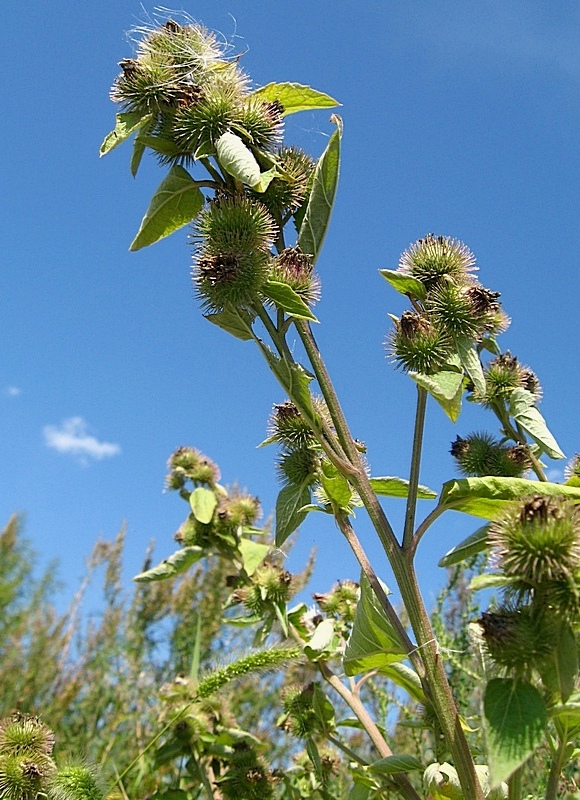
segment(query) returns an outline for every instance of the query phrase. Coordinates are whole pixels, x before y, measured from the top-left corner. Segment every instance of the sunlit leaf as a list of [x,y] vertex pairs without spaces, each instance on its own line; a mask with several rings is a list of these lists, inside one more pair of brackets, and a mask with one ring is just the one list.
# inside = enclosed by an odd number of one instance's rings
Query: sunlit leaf
[[253,95],[271,102],[277,101],[283,106],[282,116],[305,110],[312,110],[336,107],[341,104],[328,95],[313,89],[309,86],[296,83],[285,82],[287,83],[270,83],[256,90]]
[[403,689],[416,701],[425,705],[426,700],[422,685],[418,675],[412,668],[401,662],[395,662],[381,667],[379,671],[381,675],[387,678]]
[[227,309],[218,313],[209,313],[204,315],[206,319],[229,333],[239,339],[244,341],[251,340],[253,337],[251,328],[253,320],[252,316],[245,310],[234,309]]
[[242,561],[244,569],[248,576],[252,575],[271,549],[270,545],[257,542],[247,538],[241,538],[238,545],[238,549],[242,557]]
[[167,236],[192,221],[203,207],[204,197],[197,184],[183,167],[178,165],[173,167],[158,188],[141,223],[138,233],[130,247],[131,252],[152,244]]
[[[343,662],[344,671],[348,675],[354,675],[383,667],[395,662],[403,660],[406,656],[406,650],[397,632],[388,618],[381,604],[364,573],[361,573],[360,594],[354,624],[346,646]],[[389,590],[383,587],[388,595]]]
[[198,561],[204,554],[203,548],[196,546],[188,546],[177,551],[155,567],[137,575],[132,579],[137,582],[148,582],[162,580],[173,577],[178,574],[184,571],[190,566]]
[[457,351],[462,365],[479,393],[484,396],[486,389],[486,383],[479,355],[475,346],[470,339],[459,339],[456,343]]
[[369,771],[382,774],[392,774],[423,770],[423,764],[415,757],[411,755],[392,755],[373,762],[368,766]]
[[311,499],[310,490],[308,486],[300,487],[290,485],[283,488],[279,493],[276,504],[276,525],[275,538],[276,546],[280,547],[288,538],[302,523],[306,517],[308,512],[302,510],[303,507],[309,504]]
[[427,390],[432,397],[437,401],[452,422],[456,422],[460,413],[464,379],[462,371],[451,369],[438,372],[432,375],[427,375],[415,372],[409,372],[409,376],[420,386]]
[[[409,481],[400,477],[392,476],[386,476],[382,477],[371,477],[370,482],[373,489],[377,495],[405,498],[408,496]],[[418,486],[418,499],[433,499],[437,497],[437,493],[425,486]]]
[[483,551],[487,545],[487,537],[489,529],[489,524],[479,528],[473,533],[455,546],[442,557],[438,564],[441,567],[449,567],[467,559]]
[[532,495],[551,496],[562,496],[580,504],[580,488],[547,482],[533,481],[519,478],[489,477],[475,478],[452,479],[443,485],[439,503],[445,507],[491,520],[495,518],[509,502]]
[[558,623],[557,639],[549,657],[544,660],[539,669],[543,682],[548,689],[558,695],[564,703],[568,700],[574,689],[578,675],[578,647],[574,633],[568,622],[564,620]]
[[566,458],[549,430],[543,417],[534,404],[535,400],[532,394],[523,388],[517,388],[510,394],[510,413],[519,424],[534,440],[548,456],[554,459]]
[[484,694],[484,730],[487,743],[488,759],[492,784],[494,786],[507,779],[534,751],[543,742],[547,721],[546,704],[537,689],[527,682],[501,678],[493,678],[486,686]]
[[312,256],[312,264],[316,261],[327,231],[337,190],[340,167],[340,150],[342,131],[342,120],[334,114],[332,118],[338,128],[332,135],[324,152],[318,161],[314,174],[312,186],[300,228],[297,244],[303,252]]
[[240,137],[228,130],[216,141],[216,149],[218,161],[228,174],[245,184],[253,188],[259,184],[261,178],[259,165],[251,151],[247,148]]
[[315,316],[299,294],[292,289],[288,284],[273,280],[268,280],[261,291],[264,296],[271,300],[281,309],[293,317],[300,319],[306,319],[315,322],[319,321]]
[[120,144],[131,136],[134,132],[147,124],[152,118],[152,114],[144,114],[140,111],[130,111],[128,112],[122,112],[116,115],[116,122],[115,129],[106,136],[100,148],[100,156],[107,154]]
[[189,502],[194,516],[196,520],[203,524],[209,524],[212,520],[214,511],[218,502],[214,492],[203,487],[198,487],[189,495]]
[[418,279],[410,275],[406,275],[395,270],[382,269],[378,271],[389,283],[394,288],[400,293],[404,295],[408,295],[419,300],[424,300],[426,296],[426,290],[424,284]]

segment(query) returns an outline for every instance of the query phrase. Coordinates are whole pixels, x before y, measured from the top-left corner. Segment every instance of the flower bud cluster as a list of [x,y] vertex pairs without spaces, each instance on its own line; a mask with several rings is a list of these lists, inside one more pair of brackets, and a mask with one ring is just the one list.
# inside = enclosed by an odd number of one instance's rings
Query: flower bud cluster
[[466,245],[455,239],[429,234],[409,247],[401,256],[397,272],[414,280],[408,284],[408,295],[413,305],[413,311],[405,311],[395,324],[387,342],[390,355],[397,366],[406,371],[432,374],[441,370],[458,349],[458,343],[468,342],[476,344],[505,330],[509,321],[499,305],[499,293],[488,290],[476,281],[473,273],[476,268],[475,258]]
[[506,603],[498,609],[484,614],[480,620],[487,649],[496,662],[520,675],[534,668],[541,669],[543,661],[553,653],[557,632],[562,621],[577,628],[580,609],[580,507],[569,500],[556,496],[533,495],[511,505],[491,523],[488,536],[493,561],[507,578]]
[[193,448],[184,446],[177,449],[170,457],[168,461],[168,473],[166,477],[166,487],[171,490],[182,490],[188,481],[191,481],[194,487],[201,486],[212,488],[216,485],[220,478],[220,473],[217,465],[201,452]]
[[326,593],[314,593],[313,598],[322,611],[327,615],[335,618],[337,622],[342,623],[346,630],[350,628],[355,619],[359,594],[359,584],[351,580],[346,579],[338,582]]
[[245,742],[241,742],[234,745],[233,752],[225,776],[217,781],[225,800],[239,800],[243,798],[250,800],[268,800],[273,796],[276,779],[257,752],[255,747]]

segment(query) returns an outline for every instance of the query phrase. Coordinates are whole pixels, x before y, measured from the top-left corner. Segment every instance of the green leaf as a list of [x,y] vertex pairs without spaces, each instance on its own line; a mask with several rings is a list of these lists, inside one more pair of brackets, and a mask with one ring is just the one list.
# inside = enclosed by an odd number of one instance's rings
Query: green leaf
[[314,662],[320,659],[327,660],[334,655],[338,641],[334,628],[335,623],[332,618],[326,618],[319,623],[304,648],[304,653],[309,660]]
[[485,549],[487,545],[487,537],[489,529],[489,525],[484,525],[446,553],[439,561],[438,566],[443,567],[449,567],[474,556]]
[[486,383],[481,363],[477,349],[471,339],[463,338],[456,341],[457,351],[462,365],[479,393],[484,396],[486,390]]
[[548,429],[545,420],[535,405],[535,400],[532,394],[523,388],[517,388],[510,394],[510,413],[519,424],[534,440],[550,458],[555,459],[565,458],[556,441]]
[[141,127],[139,135],[135,138],[133,145],[133,151],[130,166],[131,173],[133,177],[136,177],[139,168],[146,148],[145,144],[142,142],[141,137],[147,134],[154,127],[154,120],[151,119]]
[[204,315],[206,319],[224,330],[239,339],[245,341],[251,340],[253,336],[251,327],[253,322],[253,318],[247,311],[233,308],[217,313],[211,313]]
[[[388,618],[366,576],[361,573],[360,594],[352,630],[346,645],[343,664],[346,675],[354,675],[383,667],[406,658],[406,652],[397,632]],[[384,587],[388,595],[389,590]]]
[[340,148],[342,133],[342,120],[337,115],[333,115],[332,120],[337,126],[337,130],[332,135],[324,152],[318,161],[314,174],[312,186],[298,235],[297,244],[303,252],[312,256],[312,264],[316,261],[327,231],[337,190],[340,167]]
[[137,575],[132,579],[136,582],[149,582],[167,579],[179,574],[203,557],[204,553],[203,547],[195,546],[188,546],[177,551],[171,556],[163,561],[155,567]]
[[213,518],[213,514],[218,502],[214,492],[203,487],[198,487],[189,495],[189,502],[194,516],[201,524],[209,524]]
[[257,542],[247,538],[241,538],[238,547],[241,556],[244,569],[248,576],[251,576],[262,562],[270,550],[270,545]]
[[311,498],[309,486],[302,486],[298,487],[290,485],[283,488],[279,493],[276,504],[276,525],[275,540],[276,546],[280,547],[288,538],[302,523],[306,517],[308,512],[302,510],[303,506],[309,505]]
[[341,104],[328,95],[313,89],[309,86],[296,83],[286,82],[282,83],[270,83],[256,90],[252,95],[271,102],[278,101],[283,107],[282,116],[306,110],[312,110],[336,107]]
[[470,591],[476,591],[488,589],[502,588],[518,582],[517,578],[498,573],[486,573],[474,576],[469,585]]
[[463,393],[463,373],[452,369],[440,371],[432,375],[427,375],[415,372],[408,372],[409,376],[420,386],[426,389],[429,393],[439,404],[452,422],[456,422],[459,416],[461,409],[461,401]]
[[101,157],[108,153],[132,135],[132,133],[146,125],[152,118],[152,114],[144,114],[139,111],[133,111],[131,112],[123,112],[116,115],[116,122],[115,129],[106,136],[100,148],[100,155]]
[[197,184],[183,167],[177,165],[172,168],[155,193],[144,217],[137,235],[130,246],[132,252],[153,244],[192,221],[203,207],[204,197]]
[[431,764],[424,770],[423,781],[431,799],[433,800],[465,800],[461,787],[456,769],[446,762],[442,764],[437,763]]
[[318,322],[318,320],[298,293],[287,284],[278,281],[268,280],[262,290],[263,294],[280,308],[291,316],[300,319],[306,319],[314,322]]
[[307,410],[310,415],[315,416],[309,385],[313,376],[305,370],[303,366],[295,362],[289,362],[275,355],[268,346],[260,342],[260,348],[274,374],[291,399],[299,408]]
[[578,645],[574,634],[568,622],[563,621],[558,624],[557,640],[550,656],[541,666],[539,670],[544,684],[551,691],[559,695],[563,703],[569,699],[573,692],[578,674]]
[[547,482],[531,481],[519,478],[491,477],[454,479],[443,484],[439,504],[448,508],[491,520],[495,518],[509,502],[533,495],[566,497],[575,502],[580,504],[580,488]]
[[426,700],[422,685],[418,675],[415,671],[402,662],[395,662],[382,667],[379,671],[381,675],[389,679],[402,688],[418,703],[425,704]]
[[410,296],[419,300],[424,300],[426,296],[426,290],[424,284],[418,279],[395,270],[382,269],[378,271],[389,283],[394,288],[400,293],[404,295]]
[[376,773],[385,774],[404,773],[424,769],[422,764],[416,757],[409,755],[391,755],[371,763],[368,767],[369,771]]
[[543,741],[547,723],[546,706],[540,693],[530,684],[524,681],[514,681],[510,679],[494,678],[486,686],[484,696],[484,728],[487,744],[489,766],[492,785],[496,786],[508,778],[518,767],[522,765]]
[[[408,490],[409,484],[408,480],[399,477],[389,476],[370,478],[370,482],[373,489],[377,495],[405,498],[408,496]],[[418,499],[433,499],[437,497],[437,493],[425,486],[418,486]]]
[[353,491],[348,482],[340,472],[336,466],[329,462],[324,462],[322,465],[320,478],[321,486],[326,496],[334,508],[350,513],[351,503],[353,496]]
[[219,163],[226,171],[236,179],[253,188],[258,186],[261,180],[260,167],[253,154],[246,146],[240,137],[228,130],[216,141],[216,150]]
[[135,141],[146,147],[148,147],[155,152],[164,156],[170,157],[174,157],[179,155],[181,151],[172,139],[168,139],[158,136],[153,136],[146,134],[140,134]]

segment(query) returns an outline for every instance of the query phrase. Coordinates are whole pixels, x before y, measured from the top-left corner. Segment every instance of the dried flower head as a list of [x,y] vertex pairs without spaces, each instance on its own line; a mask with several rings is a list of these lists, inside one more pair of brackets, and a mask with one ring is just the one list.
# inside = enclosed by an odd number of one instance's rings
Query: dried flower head
[[314,274],[311,256],[303,253],[299,246],[284,249],[272,263],[272,279],[287,284],[310,306],[314,305],[320,298],[320,282],[318,277]]
[[517,358],[511,355],[509,350],[489,361],[484,370],[486,385],[486,395],[480,395],[475,391],[473,392],[474,400],[488,406],[509,401],[510,396],[515,389],[525,389],[532,394],[536,402],[540,402],[542,391],[538,378],[532,370],[520,364]]
[[48,757],[52,755],[55,739],[53,732],[36,716],[16,712],[0,721],[0,756],[8,755],[23,756],[34,758],[43,756]]

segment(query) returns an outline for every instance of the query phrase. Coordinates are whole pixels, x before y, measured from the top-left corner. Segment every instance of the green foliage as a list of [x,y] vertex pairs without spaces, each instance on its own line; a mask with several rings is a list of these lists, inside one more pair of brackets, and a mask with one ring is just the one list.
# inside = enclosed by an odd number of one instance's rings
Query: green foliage
[[[254,342],[289,400],[275,407],[266,444],[278,446],[277,472],[283,484],[276,504],[275,543],[256,524],[260,510],[256,497],[221,485],[218,466],[194,448],[180,448],[170,458],[167,485],[185,501],[188,514],[175,536],[179,548],[153,568],[148,557],[129,599],[120,584],[123,537],[95,546],[88,572],[105,567],[104,606],[97,624],[83,627],[77,613],[82,591],[69,612],[57,614],[51,600],[53,570],[34,581],[29,558],[13,519],[0,537],[0,597],[4,648],[0,653],[4,716],[16,702],[25,713],[44,713],[63,748],[79,751],[110,776],[108,796],[230,800],[335,797],[478,800],[542,795],[555,800],[562,775],[576,791],[574,762],[579,752],[580,519],[577,456],[561,484],[547,482],[542,458],[564,458],[539,409],[541,390],[537,376],[497,343],[509,323],[496,293],[475,279],[476,259],[465,243],[429,233],[404,250],[397,269],[380,270],[387,283],[410,302],[387,336],[388,356],[417,386],[417,403],[409,478],[372,476],[365,445],[353,438],[311,328],[321,285],[314,271],[329,226],[339,178],[343,125],[338,116],[326,148],[317,161],[282,142],[286,114],[338,105],[329,95],[295,83],[272,83],[253,91],[238,59],[227,59],[216,37],[189,19],[142,31],[135,58],[124,59],[111,96],[122,108],[101,148],[102,156],[135,134],[131,170],[134,175],[147,148],[170,170],[152,200],[130,249],[138,250],[193,222],[195,248],[193,281],[206,318],[236,338]],[[0,798],[70,800],[103,797],[95,772],[71,760],[61,771],[52,759],[52,732],[25,716],[0,725]],[[286,570],[281,549],[314,510],[330,514],[361,566],[360,586],[343,580],[328,592],[314,594],[315,610],[293,600],[309,578]],[[464,477],[444,482],[437,505],[416,525],[417,501],[436,496],[419,482],[426,403],[430,395],[456,423],[464,397],[494,417],[500,437],[484,432],[456,438],[451,450]],[[451,509],[480,517],[487,523],[441,558],[450,569],[448,585],[430,619],[417,583],[413,558],[434,520]],[[388,559],[402,606],[398,611],[364,551],[354,527],[357,510],[364,508]],[[397,536],[378,498],[401,497],[406,504],[402,534]],[[471,591],[492,586],[502,594],[482,611]],[[495,571],[485,571],[488,553]]]

